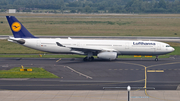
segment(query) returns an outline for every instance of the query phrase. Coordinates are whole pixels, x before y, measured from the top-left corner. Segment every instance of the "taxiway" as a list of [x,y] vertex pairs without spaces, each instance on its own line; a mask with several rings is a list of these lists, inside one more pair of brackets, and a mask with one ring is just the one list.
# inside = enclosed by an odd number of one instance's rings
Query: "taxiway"
[[14,67],[19,67],[22,65],[25,67],[41,67],[54,74],[60,77],[57,79],[44,79],[30,78],[14,79],[0,78],[0,89],[3,90],[101,90],[105,87],[127,87],[127,85],[131,85],[133,87],[153,87],[157,90],[174,90],[179,89],[180,79],[180,57],[176,56],[172,56],[171,58],[161,59],[156,63],[152,58],[143,59],[139,58],[135,59],[118,59],[114,61],[106,61],[96,60],[92,62],[85,62],[80,58],[71,59],[43,58],[0,58],[0,70],[7,70]]

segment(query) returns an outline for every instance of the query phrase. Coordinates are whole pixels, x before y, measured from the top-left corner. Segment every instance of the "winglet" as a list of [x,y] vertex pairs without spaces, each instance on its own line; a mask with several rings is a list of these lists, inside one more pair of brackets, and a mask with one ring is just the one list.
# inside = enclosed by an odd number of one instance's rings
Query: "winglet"
[[7,19],[11,30],[14,36],[14,38],[38,38],[34,36],[19,22],[14,16],[6,16]]

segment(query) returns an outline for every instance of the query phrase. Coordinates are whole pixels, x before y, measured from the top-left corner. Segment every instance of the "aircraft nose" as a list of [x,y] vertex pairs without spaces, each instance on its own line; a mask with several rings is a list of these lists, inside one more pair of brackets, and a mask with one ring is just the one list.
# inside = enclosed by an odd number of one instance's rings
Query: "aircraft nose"
[[174,51],[175,50],[172,46],[172,51]]

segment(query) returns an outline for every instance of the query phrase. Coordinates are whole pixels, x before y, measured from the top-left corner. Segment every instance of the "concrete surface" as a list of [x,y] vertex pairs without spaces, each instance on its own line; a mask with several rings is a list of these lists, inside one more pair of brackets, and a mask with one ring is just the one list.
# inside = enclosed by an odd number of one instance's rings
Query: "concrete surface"
[[[0,101],[127,101],[127,91],[123,90],[120,91],[116,90],[113,91],[109,90],[99,90],[95,91],[89,90],[56,90],[48,91],[50,90],[42,91],[10,91],[6,90],[4,91],[0,91]],[[147,91],[147,96],[144,90],[143,92],[142,90],[140,91],[131,91],[130,94],[130,101],[180,101],[180,91],[176,90],[170,91],[163,90],[153,91],[154,90]]]

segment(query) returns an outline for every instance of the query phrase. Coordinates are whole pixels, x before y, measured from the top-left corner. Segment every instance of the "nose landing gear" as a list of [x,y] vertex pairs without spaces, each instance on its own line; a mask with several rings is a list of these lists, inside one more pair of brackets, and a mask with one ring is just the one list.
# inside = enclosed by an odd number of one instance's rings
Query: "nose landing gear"
[[155,60],[157,63],[158,59],[158,56],[156,56]]

